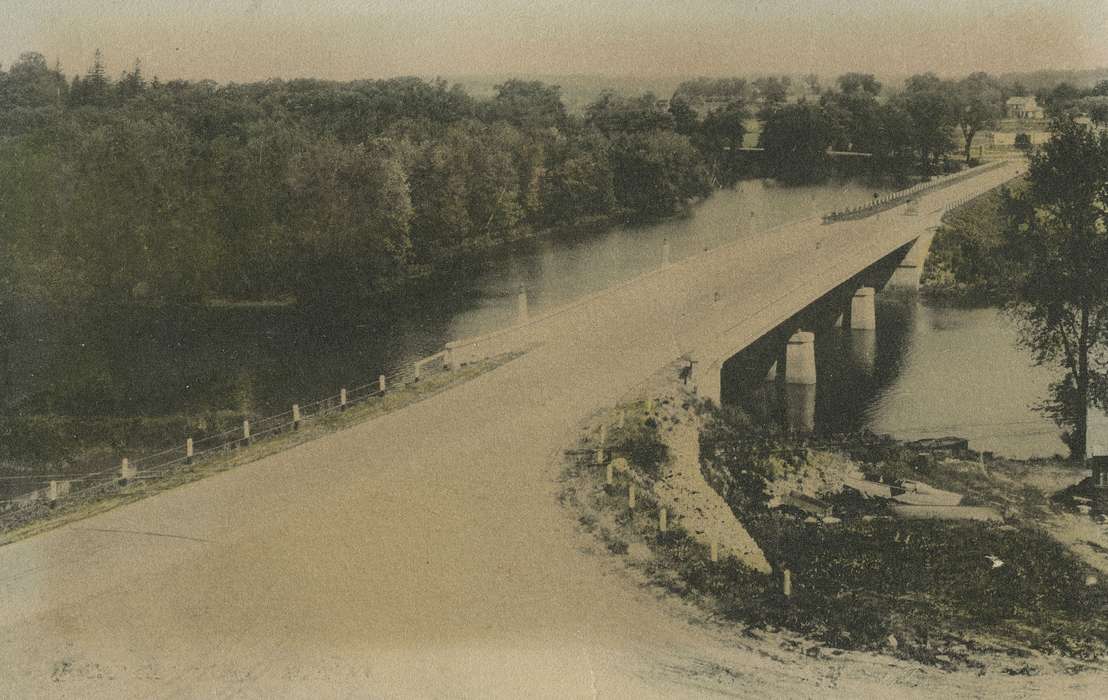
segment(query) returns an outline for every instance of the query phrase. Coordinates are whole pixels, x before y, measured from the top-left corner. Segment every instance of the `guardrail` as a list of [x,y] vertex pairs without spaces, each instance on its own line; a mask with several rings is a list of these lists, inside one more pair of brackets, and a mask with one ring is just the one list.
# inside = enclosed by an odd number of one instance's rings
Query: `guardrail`
[[[338,393],[303,404],[293,403],[287,411],[259,418],[244,416],[241,426],[200,437],[189,437],[174,446],[133,459],[122,455],[115,463],[100,470],[73,476],[58,474],[43,475],[42,480],[50,479],[48,485],[0,502],[0,530],[8,529],[46,514],[61,502],[106,493],[132,482],[162,478],[179,469],[211,459],[288,432],[300,430],[301,425],[343,412],[351,407],[385,395],[399,387],[410,386],[430,374],[447,369],[445,360],[450,351],[445,350],[420,359],[387,375],[381,375],[374,381],[350,388],[342,387]],[[28,474],[26,478],[36,478],[35,474]]]
[[949,186],[960,181],[1002,166],[1004,161],[994,161],[963,171],[943,176],[919,183],[909,188],[897,191],[880,197],[865,205],[849,208],[841,212],[836,211],[822,216],[823,224],[827,224],[843,221],[861,219],[895,207],[910,200],[915,195]]

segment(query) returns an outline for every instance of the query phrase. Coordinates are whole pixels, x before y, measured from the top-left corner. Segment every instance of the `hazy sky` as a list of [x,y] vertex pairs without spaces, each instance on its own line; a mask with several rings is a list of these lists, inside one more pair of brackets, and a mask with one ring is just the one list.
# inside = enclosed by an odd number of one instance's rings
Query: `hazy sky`
[[241,81],[277,77],[313,76],[338,79],[400,75],[519,74],[595,74],[653,76],[814,71],[828,77],[849,69],[889,75],[934,70],[942,74],[963,74],[977,69],[993,72],[1047,68],[1088,68],[1108,65],[1108,0],[773,0],[558,0],[551,2],[512,0],[128,0],[0,0],[0,61],[8,64],[23,50],[39,50],[70,74],[83,72],[98,46],[112,74],[141,57],[147,75]]

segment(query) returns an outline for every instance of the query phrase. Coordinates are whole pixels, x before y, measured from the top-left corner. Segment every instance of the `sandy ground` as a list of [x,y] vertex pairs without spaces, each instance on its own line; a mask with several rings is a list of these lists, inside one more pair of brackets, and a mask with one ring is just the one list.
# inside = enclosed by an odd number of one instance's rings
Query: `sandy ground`
[[[843,226],[802,225],[771,232],[695,265],[677,265],[556,319],[558,340],[451,391],[388,415],[242,467],[0,549],[0,694],[9,697],[658,697],[724,695],[899,697],[922,695],[1096,696],[1108,679],[1089,675],[1022,678],[949,674],[879,657],[852,655],[817,660],[751,640],[737,640],[580,551],[581,539],[555,499],[558,456],[582,417],[610,404],[712,329],[724,313],[739,321],[750,309],[779,298],[832,254],[814,247],[812,238],[836,236],[836,256],[865,247],[882,234],[872,223]],[[951,199],[970,190],[968,183],[942,195]],[[724,303],[704,304],[717,291]]]

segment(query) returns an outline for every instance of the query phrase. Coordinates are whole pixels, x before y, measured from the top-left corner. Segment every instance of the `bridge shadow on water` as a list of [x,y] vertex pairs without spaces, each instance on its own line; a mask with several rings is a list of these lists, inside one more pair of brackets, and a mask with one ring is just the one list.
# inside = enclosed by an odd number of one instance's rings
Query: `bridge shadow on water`
[[[901,248],[830,292],[724,363],[722,379],[722,404],[740,407],[757,422],[776,425],[799,434],[833,434],[857,431],[867,427],[876,400],[893,386],[912,351],[912,332],[918,309],[916,292],[890,288],[888,282],[906,250]],[[815,333],[816,385],[787,384],[785,380],[785,352],[789,336],[801,329]],[[851,299],[855,291],[864,285],[878,289],[876,305],[877,330],[851,330]]]

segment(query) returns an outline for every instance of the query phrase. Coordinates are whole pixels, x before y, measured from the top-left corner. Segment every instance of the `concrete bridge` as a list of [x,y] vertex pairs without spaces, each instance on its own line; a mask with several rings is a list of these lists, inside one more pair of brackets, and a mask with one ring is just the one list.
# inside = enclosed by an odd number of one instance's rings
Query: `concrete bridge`
[[451,363],[530,343],[531,351],[497,370],[404,409],[187,486],[0,548],[0,686],[8,697],[378,696],[401,697],[666,697],[715,693],[812,694],[813,688],[874,696],[956,688],[957,695],[1026,691],[1038,678],[978,681],[887,660],[856,663],[768,653],[755,642],[696,621],[695,613],[636,585],[606,556],[591,554],[556,500],[557,459],[584,416],[616,402],[666,363],[685,354],[695,359],[693,376],[702,392],[714,397],[730,356],[758,341],[783,347],[790,336],[801,349],[786,356],[784,372],[795,378],[811,369],[796,331],[813,329],[806,309],[857,307],[845,324],[871,325],[867,288],[879,284],[869,275],[938,225],[943,208],[1001,184],[1017,174],[1018,164],[1007,164],[924,196],[916,216],[892,209],[867,219],[828,225],[812,219],[753,235],[721,249],[681,261],[498,334],[451,345]]

